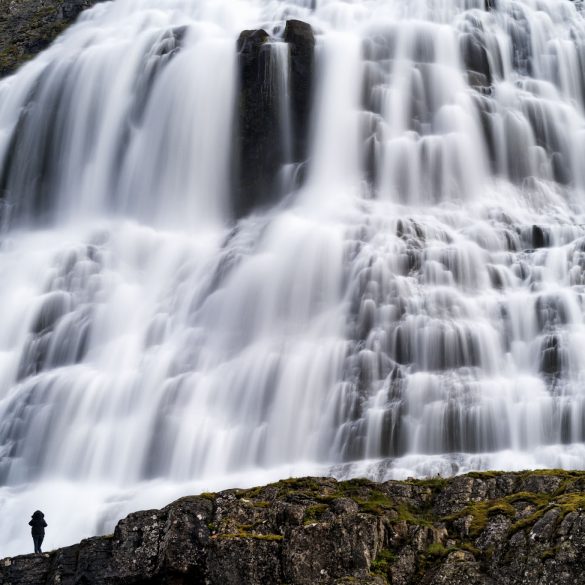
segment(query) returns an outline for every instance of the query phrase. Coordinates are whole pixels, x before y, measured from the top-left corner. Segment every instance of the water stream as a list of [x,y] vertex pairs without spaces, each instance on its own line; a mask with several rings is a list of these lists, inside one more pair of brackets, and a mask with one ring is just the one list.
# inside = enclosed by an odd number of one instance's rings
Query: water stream
[[[129,511],[162,505],[186,493],[262,483],[291,475],[367,476],[378,479],[462,473],[466,470],[585,467],[585,163],[585,22],[578,3],[562,0],[456,0],[114,0],[89,9],[51,47],[0,84],[0,517],[0,557],[29,551],[28,516],[40,507],[48,519],[47,550],[112,528]],[[284,161],[274,202],[235,220],[231,197],[237,82],[236,40],[242,30],[261,27],[271,35],[273,87],[279,94],[279,133]],[[285,20],[295,18],[311,23],[316,34],[316,82],[303,183],[292,180],[289,56],[283,36]]]

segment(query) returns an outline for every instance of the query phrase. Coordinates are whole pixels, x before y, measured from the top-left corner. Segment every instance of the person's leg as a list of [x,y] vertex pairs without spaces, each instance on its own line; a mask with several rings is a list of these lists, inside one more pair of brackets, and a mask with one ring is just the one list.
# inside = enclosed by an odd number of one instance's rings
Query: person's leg
[[36,554],[39,552],[38,537],[37,535],[33,535],[34,551],[35,555]]
[[38,538],[38,552],[41,553],[42,553],[41,546],[44,539],[44,535],[40,535]]

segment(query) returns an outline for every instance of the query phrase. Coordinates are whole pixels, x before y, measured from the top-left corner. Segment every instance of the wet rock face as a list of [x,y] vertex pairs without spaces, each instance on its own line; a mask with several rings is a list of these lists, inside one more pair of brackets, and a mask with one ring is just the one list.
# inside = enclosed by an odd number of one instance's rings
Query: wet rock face
[[452,478],[376,484],[362,479],[344,482],[323,478],[288,479],[266,487],[183,498],[163,509],[133,513],[119,523],[113,535],[88,539],[69,547],[38,556],[29,555],[0,560],[0,585],[95,585],[279,585],[352,585],[413,585],[417,584],[480,585],[559,585],[579,583],[585,566],[585,472],[539,472],[514,473],[489,472]]
[[470,85],[477,88],[485,88],[491,86],[493,81],[492,72],[487,50],[484,43],[484,39],[479,31],[474,31],[474,33],[464,35],[461,39],[461,47],[464,61],[468,74]]
[[272,54],[273,48],[269,43],[269,34],[263,30],[248,30],[241,33],[237,43],[239,79],[239,93],[236,106],[237,135],[235,156],[234,213],[237,218],[245,215],[256,207],[268,204],[276,189],[277,172],[283,161],[280,120],[280,96],[278,91],[276,66]]
[[291,20],[286,23],[284,35],[284,41],[290,45],[290,79],[291,107],[293,134],[293,157],[296,162],[305,161],[308,155],[308,144],[311,109],[313,94],[315,37],[311,26],[301,21]]
[[0,0],[0,77],[11,74],[24,62],[28,60],[48,46],[64,29],[76,19],[80,12],[103,0]]
[[[236,135],[234,157],[233,206],[235,218],[244,216],[254,209],[276,203],[282,193],[279,184],[279,174],[284,163],[300,163],[307,159],[309,128],[313,91],[315,38],[311,26],[301,21],[291,20],[286,23],[283,40],[288,46],[288,96],[283,93],[281,63],[277,57],[278,48],[263,29],[242,31],[237,43],[239,86],[236,107]],[[283,119],[284,111],[290,111],[290,120]],[[285,143],[290,139],[290,153]]]

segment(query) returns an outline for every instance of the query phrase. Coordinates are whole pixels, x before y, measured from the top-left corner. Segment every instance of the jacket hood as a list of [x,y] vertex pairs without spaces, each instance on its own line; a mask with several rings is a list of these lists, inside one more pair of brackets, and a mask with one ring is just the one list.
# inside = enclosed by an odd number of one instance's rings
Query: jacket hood
[[39,510],[38,510],[33,513],[32,518],[43,517],[44,517],[44,514]]

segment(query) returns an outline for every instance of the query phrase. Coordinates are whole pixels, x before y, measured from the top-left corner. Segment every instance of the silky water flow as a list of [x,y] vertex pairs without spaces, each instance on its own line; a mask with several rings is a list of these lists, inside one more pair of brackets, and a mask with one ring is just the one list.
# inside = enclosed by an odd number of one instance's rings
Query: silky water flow
[[[30,550],[26,519],[39,506],[48,517],[47,549],[107,531],[127,512],[162,505],[182,495],[309,474],[381,479],[455,474],[469,470],[585,467],[585,163],[585,23],[579,4],[564,0],[286,0],[116,0],[90,8],[53,45],[0,84],[0,476],[1,556]],[[233,213],[234,154],[239,83],[236,42],[242,30],[261,28],[269,32],[271,91],[278,93],[278,146],[282,162],[271,201],[240,215]],[[316,35],[315,79],[308,136],[308,158],[301,169],[293,162],[290,51],[282,36],[288,18],[310,22]]]

